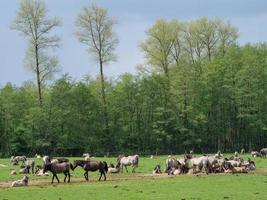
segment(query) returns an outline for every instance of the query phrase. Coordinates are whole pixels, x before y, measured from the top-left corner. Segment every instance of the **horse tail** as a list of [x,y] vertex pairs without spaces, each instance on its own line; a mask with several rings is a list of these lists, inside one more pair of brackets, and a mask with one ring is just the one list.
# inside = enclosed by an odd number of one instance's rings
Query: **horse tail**
[[107,162],[103,161],[104,167],[104,171],[107,172],[108,172],[108,167]]
[[135,162],[136,167],[138,167],[139,159],[139,155],[136,155],[136,164]]

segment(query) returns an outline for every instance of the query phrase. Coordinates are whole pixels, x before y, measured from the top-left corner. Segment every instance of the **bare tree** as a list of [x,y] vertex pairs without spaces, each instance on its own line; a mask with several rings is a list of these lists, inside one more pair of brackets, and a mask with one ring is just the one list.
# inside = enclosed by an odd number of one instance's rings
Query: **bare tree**
[[101,81],[101,92],[103,104],[104,112],[104,116],[105,130],[107,135],[109,135],[109,125],[107,104],[106,97],[104,75],[103,68],[104,64],[106,64],[112,61],[116,61],[116,56],[114,53],[116,47],[118,43],[118,39],[116,35],[113,31],[113,27],[116,23],[116,20],[113,18],[108,16],[107,10],[94,4],[93,4],[88,7],[83,9],[79,16],[77,18],[76,23],[78,30],[76,34],[79,41],[84,44],[88,47],[88,52],[99,65]]
[[52,18],[47,18],[47,10],[46,6],[44,2],[40,0],[23,0],[21,3],[15,19],[11,26],[11,28],[19,31],[24,37],[28,39],[29,44],[25,59],[25,63],[26,67],[33,71],[36,75],[38,90],[38,102],[41,108],[43,102],[42,93],[42,85],[45,80],[52,77],[54,72],[58,71],[58,62],[57,57],[49,55],[48,50],[57,48],[59,45],[59,37],[55,36],[50,36],[50,32],[56,27],[61,25],[61,21],[56,17]]

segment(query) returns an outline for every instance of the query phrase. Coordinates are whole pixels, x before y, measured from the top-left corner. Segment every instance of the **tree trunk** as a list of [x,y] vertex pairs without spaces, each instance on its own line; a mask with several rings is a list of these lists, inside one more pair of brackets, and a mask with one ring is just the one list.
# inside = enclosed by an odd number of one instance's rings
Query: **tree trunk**
[[35,44],[35,52],[36,68],[37,83],[38,91],[38,98],[39,106],[42,107],[42,96],[41,85],[40,74],[39,63],[39,59],[38,46],[39,45]]
[[104,122],[105,130],[104,130],[106,134],[105,137],[106,138],[105,142],[107,141],[108,142],[105,145],[107,145],[107,150],[111,150],[111,147],[107,144],[108,143],[109,139],[108,140],[109,136],[109,124],[108,115],[107,106],[105,90],[104,76],[103,69],[103,62],[100,56],[100,67],[101,83],[101,92],[103,104],[104,114],[103,112],[104,116]]

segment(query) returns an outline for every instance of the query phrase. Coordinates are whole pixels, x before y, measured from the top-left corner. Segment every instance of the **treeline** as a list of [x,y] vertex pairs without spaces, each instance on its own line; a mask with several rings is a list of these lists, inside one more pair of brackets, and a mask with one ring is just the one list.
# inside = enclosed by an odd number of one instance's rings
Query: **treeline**
[[101,97],[99,90],[100,86],[99,79],[91,79],[75,82],[69,76],[64,76],[48,87],[44,88],[44,106],[40,108],[37,102],[36,86],[32,83],[25,83],[21,88],[8,84],[0,90],[0,145],[2,154],[38,152],[43,153],[47,152],[57,154],[65,153],[78,154],[84,151],[100,153],[109,152],[143,152],[150,153],[184,152],[184,150],[193,148],[197,151],[207,152],[219,149],[223,151],[232,151],[244,148],[248,150],[265,146],[267,141],[267,108],[266,103],[267,99],[267,74],[266,59],[267,47],[264,43],[260,45],[247,45],[243,47],[234,46],[230,47],[224,57],[214,58],[212,62],[205,64],[201,75],[198,74],[198,65],[181,65],[170,68],[170,97],[171,105],[165,109],[165,94],[163,85],[165,78],[163,74],[158,73],[134,75],[128,74],[122,75],[117,81],[107,80],[107,99],[111,134],[107,136],[103,130],[103,111]]
[[[79,155],[84,152],[88,152],[99,155],[118,153],[138,153],[145,154],[182,153],[186,150],[193,149],[197,152],[234,151],[244,148],[248,151],[254,149],[258,149],[267,145],[267,47],[265,43],[241,46],[237,44],[238,30],[230,24],[219,19],[210,20],[203,18],[188,22],[158,20],[147,32],[147,39],[140,45],[145,57],[145,64],[138,66],[138,74],[123,74],[116,80],[104,78],[103,65],[114,58],[113,51],[101,57],[102,50],[98,52],[89,49],[100,58],[100,77],[90,78],[75,82],[70,76],[65,75],[51,84],[26,82],[20,88],[9,83],[0,89],[0,156],[5,156],[13,154],[32,154]],[[112,34],[110,25],[104,37],[111,39],[106,50],[114,50],[117,41]],[[92,37],[86,39],[85,30],[80,30],[78,37],[81,42],[91,41]],[[92,6],[87,12],[92,12],[106,14],[106,11]],[[79,18],[79,25],[82,29],[85,21],[82,14]]]

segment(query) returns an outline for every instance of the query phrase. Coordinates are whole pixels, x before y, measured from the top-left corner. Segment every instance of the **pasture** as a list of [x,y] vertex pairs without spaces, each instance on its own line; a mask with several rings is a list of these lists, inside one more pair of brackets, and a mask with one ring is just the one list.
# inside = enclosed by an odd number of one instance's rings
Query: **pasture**
[[[116,199],[204,199],[267,199],[267,159],[259,158],[252,158],[256,163],[257,171],[246,174],[210,174],[169,176],[165,174],[159,175],[152,175],[152,170],[156,164],[160,164],[164,171],[165,165],[165,160],[167,156],[160,156],[153,159],[146,157],[140,157],[139,166],[134,174],[125,172],[118,174],[107,174],[107,181],[97,182],[98,172],[89,173],[89,182],[84,181],[83,170],[79,168],[71,172],[71,183],[63,183],[63,175],[59,175],[60,183],[55,183],[51,186],[51,176],[45,177],[38,177],[33,175],[29,175],[30,179],[29,186],[20,188],[9,188],[11,181],[20,179],[23,175],[9,175],[10,168],[20,168],[17,166],[11,166],[8,159],[0,159],[0,164],[8,165],[8,167],[0,167],[0,200],[14,200],[19,198],[24,200],[37,199],[57,200],[83,199],[107,199],[111,200]],[[108,163],[116,163],[116,158],[94,158],[94,160],[104,160]],[[242,158],[247,159],[251,155],[245,154]],[[42,160],[35,159],[38,164],[42,164]],[[77,158],[69,158],[71,162]],[[181,156],[172,156],[176,158]]]

